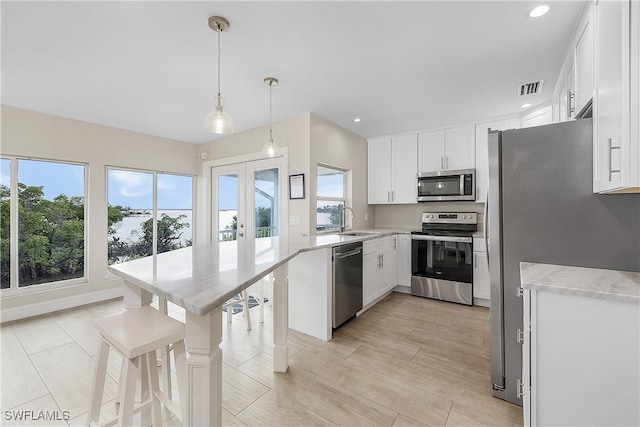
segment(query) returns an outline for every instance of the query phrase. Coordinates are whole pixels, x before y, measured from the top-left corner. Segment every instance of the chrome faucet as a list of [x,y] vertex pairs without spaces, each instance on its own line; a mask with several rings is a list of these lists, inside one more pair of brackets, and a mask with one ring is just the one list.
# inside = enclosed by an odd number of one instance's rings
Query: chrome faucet
[[345,230],[346,226],[346,215],[343,211],[348,210],[350,211],[352,216],[354,216],[354,213],[351,207],[343,206],[344,207],[340,208],[339,215],[339,222],[340,220],[339,228],[341,233]]

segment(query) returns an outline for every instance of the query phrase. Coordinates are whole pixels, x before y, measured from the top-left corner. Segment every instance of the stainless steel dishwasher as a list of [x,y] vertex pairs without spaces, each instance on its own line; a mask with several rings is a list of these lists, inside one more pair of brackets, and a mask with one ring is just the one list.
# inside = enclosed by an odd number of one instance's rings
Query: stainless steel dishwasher
[[362,309],[363,299],[363,280],[362,269],[363,265],[362,246],[362,242],[353,243],[339,246],[333,248],[333,313],[332,324],[334,329],[354,316]]

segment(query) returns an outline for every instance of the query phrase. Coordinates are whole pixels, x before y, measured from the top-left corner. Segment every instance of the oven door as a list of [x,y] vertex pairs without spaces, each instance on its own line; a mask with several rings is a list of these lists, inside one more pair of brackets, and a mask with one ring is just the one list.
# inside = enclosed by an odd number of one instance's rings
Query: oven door
[[415,295],[472,305],[473,301],[473,250],[471,237],[420,235],[412,235],[412,264],[411,293]]

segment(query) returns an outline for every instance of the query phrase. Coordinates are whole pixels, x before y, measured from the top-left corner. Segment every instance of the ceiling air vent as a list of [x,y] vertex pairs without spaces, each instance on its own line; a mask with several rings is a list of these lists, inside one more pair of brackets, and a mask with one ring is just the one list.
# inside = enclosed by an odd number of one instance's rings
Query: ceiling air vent
[[518,87],[518,96],[525,96],[537,94],[541,92],[543,86],[544,80],[539,80],[537,81],[521,84]]

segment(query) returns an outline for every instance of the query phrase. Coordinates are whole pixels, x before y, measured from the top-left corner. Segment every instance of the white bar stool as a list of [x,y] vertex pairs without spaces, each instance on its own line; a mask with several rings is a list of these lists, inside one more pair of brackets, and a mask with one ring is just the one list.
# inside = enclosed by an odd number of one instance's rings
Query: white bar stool
[[251,330],[251,320],[249,310],[249,299],[248,290],[246,289],[240,292],[241,297],[238,299],[233,299],[226,301],[228,302],[223,303],[222,308],[226,310],[227,316],[227,322],[230,323],[232,322],[232,317],[233,305],[238,304],[243,304],[243,315],[245,315],[247,327],[247,331]]
[[[185,325],[163,314],[151,307],[147,306],[96,319],[95,324],[101,336],[100,339],[90,397],[87,425],[96,425],[99,419],[110,346],[123,356],[123,366],[119,387],[119,398],[120,404],[118,417],[102,425],[106,426],[119,425],[133,425],[133,415],[151,406],[152,425],[162,426],[161,404],[165,405],[173,414],[182,419],[180,406],[168,398],[159,388],[156,350],[173,344],[179,393],[181,402],[185,402],[185,349],[184,345]],[[149,394],[146,400],[135,406],[136,387],[139,369],[146,365]]]

